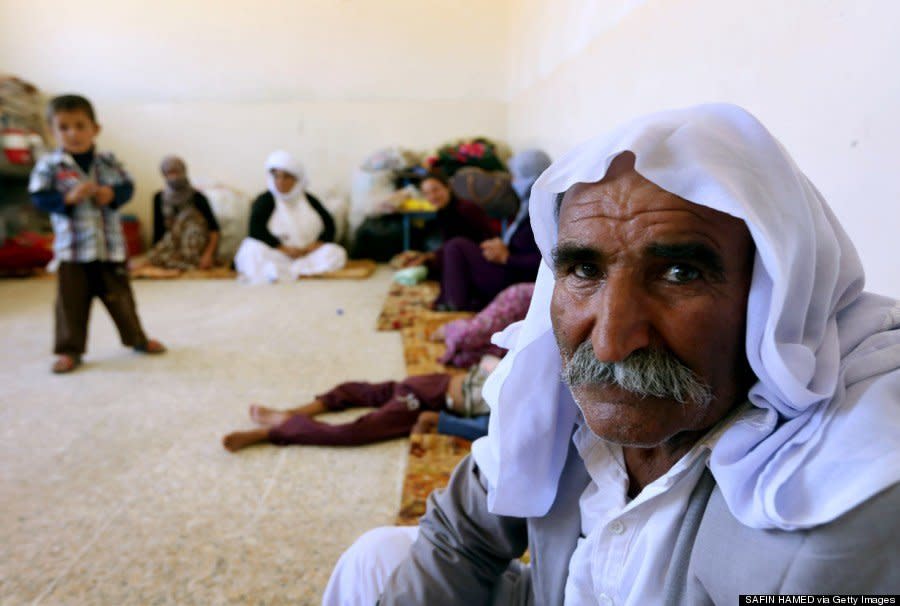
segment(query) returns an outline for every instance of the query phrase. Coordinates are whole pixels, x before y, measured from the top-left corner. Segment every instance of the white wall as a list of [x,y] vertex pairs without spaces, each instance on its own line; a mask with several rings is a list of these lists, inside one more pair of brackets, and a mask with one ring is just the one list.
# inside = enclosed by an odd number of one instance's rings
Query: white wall
[[650,111],[710,101],[738,102],[759,117],[789,150],[830,203],[860,251],[871,290],[900,296],[900,264],[895,246],[900,225],[900,179],[896,179],[897,143],[900,139],[900,79],[898,75],[900,3],[890,0],[761,0],[746,2],[714,0],[626,0],[599,2],[569,0],[518,0],[511,14],[509,138],[514,148],[539,144],[555,155],[633,116]]
[[137,193],[129,209],[140,217],[148,233],[151,194],[161,186],[156,165],[166,152],[184,155],[194,180],[225,182],[251,193],[264,189],[263,160],[275,147],[291,150],[307,165],[313,193],[349,189],[350,172],[368,153],[391,143],[428,150],[450,138],[483,134],[504,140],[506,127],[508,0],[439,2],[428,0],[157,0],[153,2],[96,0],[0,0],[0,72],[11,72],[31,81],[47,93],[79,92],[94,100],[103,129],[99,144],[118,153],[136,177]]
[[900,21],[900,3],[889,0],[760,0],[750,3],[716,0],[399,0],[199,0],[113,1],[0,0],[0,70],[20,74],[50,93],[80,91],[94,99],[105,129],[100,142],[124,158],[137,178],[138,190],[132,208],[149,228],[149,198],[160,185],[155,166],[165,152],[185,155],[195,179],[224,181],[251,193],[263,189],[262,161],[275,146],[289,148],[307,163],[314,193],[348,188],[350,170],[371,150],[392,143],[427,149],[450,137],[481,134],[511,141],[514,148],[539,144],[555,154],[638,113],[714,100],[737,102],[755,113],[783,142],[829,200],[860,250],[872,289],[900,296],[900,273],[891,244],[897,230],[900,181],[892,176],[900,137],[900,78],[896,76],[900,44],[894,25]]

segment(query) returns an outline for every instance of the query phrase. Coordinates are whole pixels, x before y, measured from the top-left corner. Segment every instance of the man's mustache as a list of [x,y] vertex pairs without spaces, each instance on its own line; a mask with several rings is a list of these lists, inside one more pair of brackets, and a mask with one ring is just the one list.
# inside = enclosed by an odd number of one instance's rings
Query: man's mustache
[[675,400],[682,404],[692,403],[705,406],[712,401],[712,388],[670,352],[658,349],[642,349],[636,351],[620,362],[601,362],[596,357],[589,339],[580,345],[569,360],[563,362],[562,379],[571,388],[590,384],[613,385],[640,396]]

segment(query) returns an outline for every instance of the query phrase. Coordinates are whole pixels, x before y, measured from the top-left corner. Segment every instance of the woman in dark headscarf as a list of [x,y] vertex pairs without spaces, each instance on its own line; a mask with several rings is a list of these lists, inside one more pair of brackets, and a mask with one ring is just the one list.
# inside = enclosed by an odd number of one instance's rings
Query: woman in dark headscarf
[[447,309],[477,311],[485,307],[497,294],[510,285],[535,280],[541,257],[533,236],[528,211],[528,205],[531,187],[538,177],[551,163],[549,156],[541,150],[526,150],[512,157],[508,165],[513,176],[513,187],[521,201],[520,210],[503,238],[493,238],[477,244],[469,240],[456,238],[444,244],[442,252],[441,292],[436,305]]
[[219,237],[219,226],[204,195],[193,188],[187,177],[186,165],[182,159],[171,155],[163,158],[160,169],[165,180],[165,188],[154,196],[154,245],[147,256],[147,261],[154,266],[171,270],[207,269],[213,266]]

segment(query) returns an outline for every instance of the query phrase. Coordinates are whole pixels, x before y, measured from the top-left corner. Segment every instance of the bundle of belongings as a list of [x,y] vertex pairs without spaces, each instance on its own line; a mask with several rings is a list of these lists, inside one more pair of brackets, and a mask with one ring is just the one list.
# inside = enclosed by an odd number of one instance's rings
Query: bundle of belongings
[[49,221],[33,208],[27,193],[27,179],[36,159],[46,148],[46,135],[42,113],[42,100],[37,88],[19,78],[0,74],[0,275],[21,275],[43,267],[52,259],[52,237],[45,236],[49,231]]
[[[484,137],[446,143],[424,157],[409,150],[393,147],[375,151],[354,173],[351,198],[350,229],[355,235],[350,255],[355,258],[371,258],[385,263],[404,249],[403,213],[427,213],[434,210],[418,189],[419,182],[430,172],[439,172],[450,179],[450,186],[455,196],[482,205],[490,216],[497,221],[497,232],[501,231],[502,222],[516,215],[519,202],[511,186],[511,178],[504,163],[509,152]],[[440,245],[429,233],[426,221],[419,216],[414,222],[411,247],[420,250],[430,250]]]
[[0,75],[0,140],[3,152],[0,156],[0,175],[27,177],[37,158],[46,148],[44,124],[42,117],[42,101],[36,87],[16,77]]
[[354,171],[351,188],[351,206],[349,214],[349,229],[353,236],[349,255],[354,258],[370,258],[384,263],[403,248],[402,221],[400,217],[390,215],[404,199],[420,197],[416,190],[397,185],[397,175],[413,170],[420,165],[421,157],[410,150],[397,147],[390,147],[375,151]]
[[217,182],[206,184],[201,184],[199,188],[207,199],[218,224],[220,236],[217,248],[217,259],[226,265],[230,264],[241,242],[247,235],[247,225],[249,220],[250,198],[246,193],[234,187]]

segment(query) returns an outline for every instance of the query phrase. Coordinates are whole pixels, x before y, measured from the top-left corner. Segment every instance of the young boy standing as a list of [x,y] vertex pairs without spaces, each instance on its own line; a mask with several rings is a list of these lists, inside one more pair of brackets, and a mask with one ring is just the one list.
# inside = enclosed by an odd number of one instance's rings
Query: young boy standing
[[92,105],[86,98],[76,95],[64,95],[51,99],[48,108],[48,120],[59,148],[39,159],[31,174],[28,190],[36,207],[50,213],[55,236],[55,256],[60,262],[58,270],[58,290],[55,311],[55,352],[58,356],[51,370],[56,373],[67,373],[78,367],[85,349],[90,308],[94,296],[100,297],[115,323],[123,344],[143,353],[155,354],[164,352],[165,348],[160,342],[147,338],[140,324],[126,268],[126,250],[118,209],[133,197],[133,183],[121,164],[109,153],[95,151],[94,140],[100,131]]

